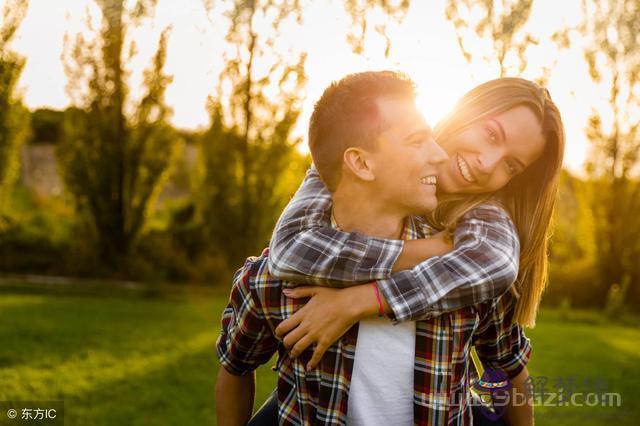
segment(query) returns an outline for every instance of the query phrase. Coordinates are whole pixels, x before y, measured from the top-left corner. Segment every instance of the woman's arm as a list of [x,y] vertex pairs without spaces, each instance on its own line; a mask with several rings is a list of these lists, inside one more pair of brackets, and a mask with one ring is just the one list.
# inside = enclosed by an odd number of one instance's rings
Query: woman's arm
[[[269,258],[269,269],[276,278],[302,283],[338,287],[343,287],[376,280],[382,296],[392,309],[391,317],[399,321],[421,319],[489,300],[506,292],[516,280],[519,267],[519,242],[516,229],[508,215],[502,208],[494,205],[482,205],[467,213],[459,223],[454,236],[455,250],[442,256],[433,257],[410,269],[391,274],[396,262],[401,263],[400,252],[405,251],[403,241],[372,238],[360,234],[338,231],[330,227],[331,195],[320,179],[317,171],[311,167],[302,185],[281,216],[272,237]],[[411,244],[422,244],[419,240]]]
[[[395,274],[388,280],[381,280],[374,283],[380,291],[381,303],[384,311],[395,320],[422,319],[437,315],[442,312],[476,304],[476,300],[488,300],[505,293],[517,278],[519,261],[519,242],[515,228],[506,213],[499,207],[488,205],[478,207],[464,216],[455,233],[456,249],[451,253],[428,261],[405,273]],[[375,290],[370,283],[339,290],[315,287],[302,287],[286,290],[285,295],[295,298],[311,297],[305,306],[279,325],[276,331],[277,335],[284,338],[284,344],[296,356],[312,344],[317,344],[308,368],[313,368],[322,356],[325,350],[355,323],[378,312],[378,302]]]
[[454,250],[447,254],[429,259],[410,269],[393,274],[389,279],[377,280],[377,286],[392,311],[391,318],[397,321],[426,319],[438,315],[443,312],[455,310],[493,299],[507,292],[517,279],[519,268],[520,244],[516,228],[506,211],[496,205],[486,204],[477,207],[465,214],[459,222],[454,237]]
[[279,279],[302,283],[335,287],[342,287],[389,277],[392,269],[404,245],[403,240],[390,240],[374,238],[357,233],[347,233],[331,228],[330,219],[332,203],[331,194],[321,180],[317,171],[311,167],[301,186],[283,212],[277,223],[270,243],[269,268],[272,275]]

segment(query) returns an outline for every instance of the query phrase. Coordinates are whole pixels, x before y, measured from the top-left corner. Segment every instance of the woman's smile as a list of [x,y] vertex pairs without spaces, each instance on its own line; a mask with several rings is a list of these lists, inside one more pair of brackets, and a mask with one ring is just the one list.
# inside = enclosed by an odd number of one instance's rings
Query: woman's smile
[[476,179],[471,175],[470,168],[468,164],[460,155],[456,155],[457,162],[458,168],[462,177],[467,181],[471,183],[476,183]]

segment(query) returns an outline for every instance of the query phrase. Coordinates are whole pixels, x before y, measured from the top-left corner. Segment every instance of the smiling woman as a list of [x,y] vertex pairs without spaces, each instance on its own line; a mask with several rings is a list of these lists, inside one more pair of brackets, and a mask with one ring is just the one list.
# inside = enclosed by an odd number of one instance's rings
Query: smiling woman
[[451,156],[451,160],[440,172],[440,188],[446,192],[469,193],[483,193],[495,191],[501,188],[515,176],[521,173],[541,156],[544,150],[545,141],[540,128],[539,120],[531,110],[524,106],[519,106],[489,118],[477,121],[450,139],[442,142]]

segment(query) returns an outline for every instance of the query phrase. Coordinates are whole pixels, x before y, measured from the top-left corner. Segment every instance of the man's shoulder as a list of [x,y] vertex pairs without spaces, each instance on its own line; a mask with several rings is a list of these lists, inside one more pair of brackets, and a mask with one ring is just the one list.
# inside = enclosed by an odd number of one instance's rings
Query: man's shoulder
[[237,270],[232,281],[234,286],[243,288],[245,293],[251,293],[251,295],[260,299],[272,299],[268,296],[275,291],[280,292],[285,282],[274,277],[271,273],[269,267],[269,249],[265,248],[259,256],[251,256],[246,259],[244,264],[241,268]]

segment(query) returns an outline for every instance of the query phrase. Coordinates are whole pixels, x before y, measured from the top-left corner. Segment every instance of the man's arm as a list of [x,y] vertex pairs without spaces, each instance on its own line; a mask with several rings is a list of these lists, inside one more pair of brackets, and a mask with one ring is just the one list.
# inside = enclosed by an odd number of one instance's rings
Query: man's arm
[[217,354],[221,365],[216,386],[217,400],[216,405],[218,424],[245,424],[252,414],[255,386],[255,369],[270,360],[273,354],[277,351],[278,343],[268,322],[268,316],[256,289],[256,281],[265,276],[266,261],[264,252],[262,257],[248,259],[243,268],[236,272],[228,304],[223,312],[221,329],[216,345]]
[[253,372],[243,376],[239,376],[231,374],[225,368],[220,368],[218,375],[216,386],[216,404],[217,424],[220,426],[237,426],[246,425],[251,417],[253,408],[255,391],[255,373]]

